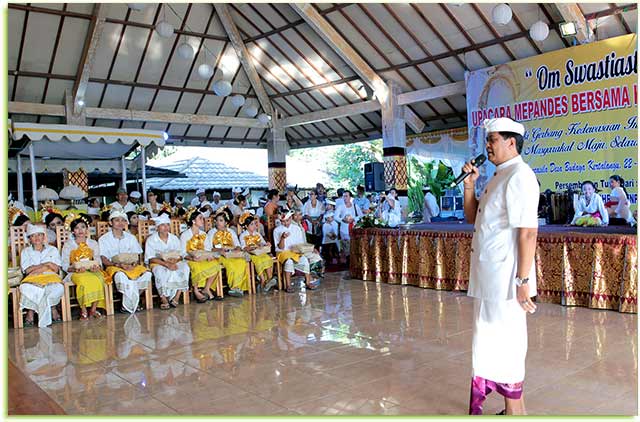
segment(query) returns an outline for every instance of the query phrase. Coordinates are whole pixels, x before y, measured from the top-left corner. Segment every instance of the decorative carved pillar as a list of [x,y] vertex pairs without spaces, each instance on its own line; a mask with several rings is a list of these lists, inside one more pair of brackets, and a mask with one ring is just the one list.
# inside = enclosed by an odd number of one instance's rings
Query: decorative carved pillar
[[406,129],[404,115],[404,107],[398,104],[397,97],[400,92],[400,88],[395,81],[390,80],[386,82],[389,88],[387,96],[382,104],[383,153],[384,161],[384,173],[386,189],[396,188],[402,204],[402,197],[407,198],[408,182],[408,177],[406,157]]

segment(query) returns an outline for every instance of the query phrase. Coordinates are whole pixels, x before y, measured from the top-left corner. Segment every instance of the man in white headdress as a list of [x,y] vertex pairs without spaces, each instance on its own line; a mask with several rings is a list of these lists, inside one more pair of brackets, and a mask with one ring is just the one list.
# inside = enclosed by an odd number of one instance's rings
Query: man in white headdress
[[196,197],[192,199],[190,205],[197,208],[200,208],[201,204],[207,200],[206,197],[205,189],[203,188],[198,188],[196,191]]
[[212,201],[210,204],[214,213],[221,207],[225,205],[220,201],[221,195],[219,192],[215,191],[212,196]]
[[132,191],[129,196],[130,200],[130,201],[133,205],[137,207],[140,203],[141,202],[140,200],[142,196],[140,192],[138,191]]
[[41,328],[49,326],[52,322],[62,322],[60,315],[55,307],[60,301],[64,293],[64,289],[59,272],[61,264],[61,259],[58,249],[45,243],[45,227],[28,224],[25,236],[30,244],[21,251],[20,262],[21,269],[25,275],[20,285],[20,308],[28,310],[24,326],[34,326],[34,310],[38,315],[38,326]]
[[435,197],[430,186],[426,186],[422,188],[424,193],[423,206],[423,223],[430,223],[432,218],[439,216],[440,210]]
[[[160,216],[153,218],[156,228],[156,232],[149,237],[145,244],[145,264],[150,265],[154,276],[155,284],[160,296],[161,302],[161,309],[168,309],[171,307],[177,307],[180,293],[188,290],[188,283],[190,270],[188,264],[183,259],[185,254],[182,250],[181,244],[179,238],[170,232],[171,219],[165,214]],[[174,251],[177,255],[174,257],[160,256]]]
[[228,205],[230,209],[233,209],[234,203],[234,202],[238,196],[242,193],[242,188],[240,187],[233,187],[232,190],[232,197],[231,199],[227,201],[227,207]]
[[103,264],[109,277],[112,277],[117,289],[123,296],[121,312],[135,313],[138,308],[140,293],[147,288],[152,275],[147,268],[139,264],[127,264],[115,263],[111,260],[119,254],[142,254],[142,249],[136,237],[126,231],[128,224],[127,214],[119,210],[112,210],[108,219],[112,229],[99,238],[98,242]]
[[291,285],[291,278],[296,270],[304,273],[306,288],[309,290],[316,290],[320,281],[311,278],[310,263],[307,257],[291,250],[292,246],[306,243],[306,239],[304,233],[300,227],[292,223],[292,218],[295,211],[288,211],[282,218],[282,223],[274,229],[273,235],[275,244],[275,249],[278,260],[283,267],[285,282],[285,291],[292,294],[294,291]]
[[526,414],[523,397],[523,387],[527,346],[527,313],[534,313],[537,307],[530,299],[537,294],[536,287],[534,259],[537,235],[537,205],[539,197],[539,189],[535,175],[520,155],[523,145],[524,126],[508,118],[486,119],[484,125],[487,133],[486,148],[489,161],[496,165],[496,171],[478,200],[475,195],[475,183],[479,176],[478,169],[470,163],[464,164],[463,171],[471,175],[464,180],[464,208],[466,220],[474,225],[468,295],[474,298],[474,316],[472,350],[472,378],[469,414],[482,414],[482,405],[488,394],[495,390],[505,398],[505,414]]

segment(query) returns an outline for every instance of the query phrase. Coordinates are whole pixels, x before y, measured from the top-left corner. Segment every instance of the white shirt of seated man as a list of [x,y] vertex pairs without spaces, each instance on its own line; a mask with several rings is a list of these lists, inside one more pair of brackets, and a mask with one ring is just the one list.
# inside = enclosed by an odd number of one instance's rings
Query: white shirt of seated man
[[[286,250],[290,250],[292,246],[300,244],[306,243],[306,238],[304,233],[302,229],[297,225],[291,223],[291,218],[287,219],[287,224],[281,224],[275,228],[273,234],[276,247],[276,252],[280,252]],[[285,236],[284,241],[284,249],[279,248],[280,241],[284,235]]]

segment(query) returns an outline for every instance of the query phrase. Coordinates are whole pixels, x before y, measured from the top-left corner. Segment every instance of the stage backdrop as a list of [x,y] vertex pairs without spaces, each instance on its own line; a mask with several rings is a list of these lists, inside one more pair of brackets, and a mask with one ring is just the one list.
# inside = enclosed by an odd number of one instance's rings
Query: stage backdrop
[[[541,183],[541,190],[549,189],[557,191],[578,187],[583,180],[594,181],[606,202],[609,196],[608,177],[614,174],[622,176],[634,210],[637,199],[637,36],[632,34],[575,47],[564,49],[493,67],[466,73],[466,82],[470,150],[474,156],[484,151],[486,134],[482,127],[483,119],[506,116],[524,124],[526,128],[523,158],[533,169]],[[482,188],[495,169],[490,164],[482,169]]]

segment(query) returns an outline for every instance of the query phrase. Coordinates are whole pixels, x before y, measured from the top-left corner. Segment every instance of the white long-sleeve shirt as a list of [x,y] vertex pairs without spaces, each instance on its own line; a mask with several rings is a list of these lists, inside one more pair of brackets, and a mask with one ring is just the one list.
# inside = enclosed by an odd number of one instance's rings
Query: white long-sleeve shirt
[[[285,250],[290,250],[293,245],[301,244],[306,242],[306,238],[304,233],[300,227],[292,223],[291,223],[289,227],[286,227],[282,224],[274,229],[274,233],[273,233],[276,250],[278,252]],[[289,233],[289,237],[285,238],[284,249],[280,249],[279,246],[280,240],[285,232]]]
[[423,222],[431,222],[431,218],[439,215],[440,210],[435,197],[431,192],[427,192],[424,197]]
[[350,240],[349,231],[349,223],[344,220],[349,215],[353,217],[355,224],[362,217],[363,213],[356,204],[352,202],[350,207],[347,207],[346,204],[340,206],[336,209],[335,216],[335,220],[340,223],[340,235],[341,239],[346,240]]
[[318,200],[316,201],[316,205],[314,208],[311,204],[311,200],[308,200],[302,208],[302,214],[313,218],[317,218],[324,214],[325,210],[324,204]]
[[141,254],[143,251],[136,237],[125,231],[120,239],[116,238],[111,230],[99,238],[98,242],[101,255],[110,260],[115,256],[122,253],[132,253]]
[[606,226],[609,222],[609,216],[607,211],[604,206],[604,203],[600,195],[596,193],[594,193],[588,205],[586,203],[586,199],[584,195],[580,197],[576,204],[575,214],[571,224],[575,224],[578,219],[584,215],[599,212],[601,216],[602,224]]
[[[52,263],[61,267],[61,259],[58,251],[55,247],[45,244],[42,251],[36,251],[32,246],[28,246],[23,249],[20,258],[20,265],[23,272],[31,266],[38,265],[45,263]],[[48,271],[43,274],[56,274],[54,271]]]
[[611,193],[611,199],[618,201],[615,211],[617,217],[625,220],[630,223],[636,222],[630,209],[630,203],[623,188],[618,186],[617,188],[613,189]]
[[182,246],[179,238],[176,236],[170,233],[166,243],[162,240],[157,232],[147,238],[145,245],[145,253],[144,260],[147,265],[152,258],[158,258],[158,254],[173,251],[180,251],[182,256],[184,257],[186,253],[182,250]]
[[[322,236],[323,234],[322,244],[338,243],[338,235],[339,231],[338,224],[334,221],[330,222],[325,222],[322,227]],[[331,234],[337,235],[333,240],[328,236]]]

